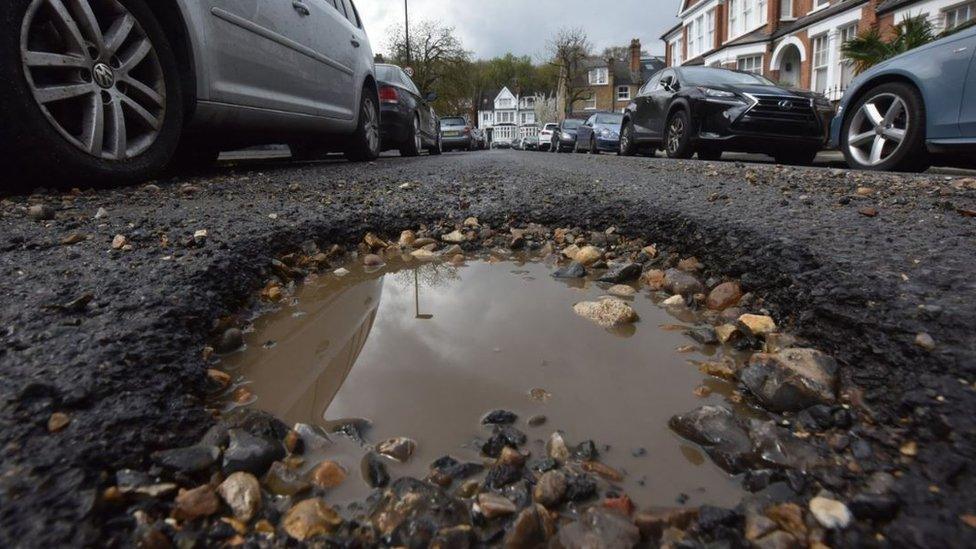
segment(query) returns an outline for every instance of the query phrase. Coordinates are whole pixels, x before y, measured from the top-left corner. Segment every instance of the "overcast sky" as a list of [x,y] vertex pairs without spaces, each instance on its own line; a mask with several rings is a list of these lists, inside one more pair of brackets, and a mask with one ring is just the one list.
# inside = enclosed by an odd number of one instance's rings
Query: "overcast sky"
[[[632,38],[639,38],[644,48],[654,54],[663,54],[664,48],[660,35],[677,22],[675,15],[681,0],[409,0],[411,21],[433,20],[455,28],[465,47],[477,58],[489,58],[509,52],[519,55],[528,55],[539,61],[545,52],[548,38],[563,26],[582,26],[598,51],[610,46],[627,46]],[[374,51],[386,52],[388,48],[387,31],[391,25],[403,22],[403,0],[354,0],[366,24]]]

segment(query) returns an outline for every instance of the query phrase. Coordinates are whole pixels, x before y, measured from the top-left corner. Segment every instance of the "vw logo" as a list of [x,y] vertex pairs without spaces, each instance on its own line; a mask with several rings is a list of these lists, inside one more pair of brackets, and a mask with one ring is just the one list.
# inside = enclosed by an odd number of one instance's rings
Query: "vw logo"
[[97,63],[93,68],[92,73],[94,81],[102,88],[111,88],[115,81],[114,71],[107,65],[103,63]]
[[778,104],[779,107],[784,110],[792,110],[793,108],[793,104],[791,101],[787,100],[781,100]]

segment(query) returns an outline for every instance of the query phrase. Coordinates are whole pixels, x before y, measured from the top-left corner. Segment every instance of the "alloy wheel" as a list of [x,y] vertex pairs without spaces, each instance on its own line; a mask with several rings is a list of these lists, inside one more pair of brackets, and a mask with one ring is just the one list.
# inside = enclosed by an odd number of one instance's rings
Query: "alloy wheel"
[[626,155],[630,145],[630,130],[629,126],[625,126],[621,133],[620,139],[619,148],[621,155]]
[[672,153],[672,154],[677,152],[681,145],[685,128],[683,120],[679,117],[675,117],[670,124],[668,132],[668,151]]
[[911,123],[909,111],[906,102],[899,96],[893,93],[882,93],[867,100],[854,115],[849,127],[847,139],[849,152],[858,163],[868,166],[876,166],[884,162],[897,152],[904,142]]
[[366,98],[363,102],[363,116],[365,135],[369,151],[374,153],[378,152],[380,145],[380,134],[377,113],[371,98]]
[[27,9],[21,28],[21,58],[25,77],[34,100],[49,122],[66,140],[92,156],[110,160],[122,160],[135,157],[147,150],[157,139],[165,118],[166,90],[162,67],[155,46],[132,13],[116,0],[34,0]]

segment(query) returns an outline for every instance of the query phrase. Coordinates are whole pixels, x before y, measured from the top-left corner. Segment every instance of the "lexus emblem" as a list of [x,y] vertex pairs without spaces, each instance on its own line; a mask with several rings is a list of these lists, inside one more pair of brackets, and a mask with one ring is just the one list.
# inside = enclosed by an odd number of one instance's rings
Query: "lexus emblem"
[[791,101],[787,100],[781,100],[778,104],[779,107],[784,110],[792,110],[793,108],[793,104]]
[[107,65],[103,63],[97,63],[93,68],[92,72],[93,78],[97,85],[103,88],[110,88],[115,82],[115,78],[113,70]]

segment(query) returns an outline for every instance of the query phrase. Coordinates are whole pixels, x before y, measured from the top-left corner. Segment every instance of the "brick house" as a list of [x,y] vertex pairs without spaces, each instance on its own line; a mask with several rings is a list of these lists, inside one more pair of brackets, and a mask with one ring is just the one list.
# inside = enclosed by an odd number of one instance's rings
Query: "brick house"
[[[611,111],[622,112],[646,80],[656,72],[664,67],[664,59],[643,54],[640,39],[633,39],[622,55],[614,56],[593,56],[586,59],[576,83],[576,88],[583,90],[583,99],[575,101],[571,110],[571,117],[584,117],[595,111]],[[560,85],[559,111],[564,113],[565,87]]]
[[855,75],[850,64],[841,53],[841,44],[874,26],[884,32],[909,16],[926,15],[938,30],[955,27],[976,17],[976,0],[683,0],[678,15],[680,22],[661,37],[666,44],[666,66],[703,65],[757,72],[775,81],[823,93],[833,100],[839,100]]

